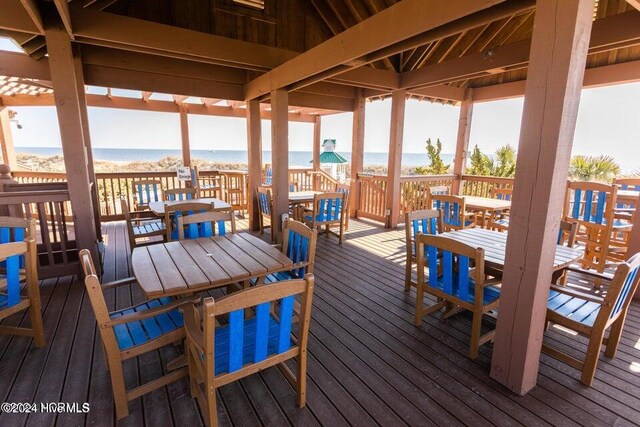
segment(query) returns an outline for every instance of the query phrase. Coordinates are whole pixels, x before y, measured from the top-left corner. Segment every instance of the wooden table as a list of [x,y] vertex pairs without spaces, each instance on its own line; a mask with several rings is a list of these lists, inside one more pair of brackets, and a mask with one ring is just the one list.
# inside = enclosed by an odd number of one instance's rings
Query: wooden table
[[317,194],[324,194],[320,191],[298,191],[294,192],[289,192],[289,204],[295,204],[310,203],[314,201],[314,196]]
[[511,208],[511,202],[510,200],[473,196],[462,196],[465,200],[466,209],[473,210],[481,211],[486,213],[496,211],[507,210]]
[[148,205],[150,210],[154,212],[158,216],[164,216],[166,206],[171,207],[180,206],[181,204],[198,203],[205,203],[209,204],[214,203],[214,210],[226,210],[231,209],[231,205],[221,200],[214,198],[196,198],[198,199],[193,199],[178,201],[166,201],[150,202]]
[[[443,233],[439,235],[477,248],[478,247],[484,249],[485,253],[485,264],[490,267],[500,270],[504,270],[506,252],[507,232],[500,232],[477,228],[472,228]],[[580,259],[583,255],[583,251],[578,249],[558,245],[556,251],[553,267],[553,271],[560,271]]]
[[293,269],[293,262],[279,250],[255,236],[246,233],[230,234],[223,236],[177,241],[134,248],[132,255],[132,266],[135,277],[148,299],[192,293],[236,283],[263,276],[270,273]]

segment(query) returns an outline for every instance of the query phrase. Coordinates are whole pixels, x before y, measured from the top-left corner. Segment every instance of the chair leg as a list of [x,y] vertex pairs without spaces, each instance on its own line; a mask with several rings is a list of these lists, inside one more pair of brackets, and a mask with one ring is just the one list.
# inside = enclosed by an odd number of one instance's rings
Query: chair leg
[[623,329],[626,316],[626,311],[621,313],[617,320],[612,324],[607,342],[605,351],[605,355],[610,358],[614,358],[616,354],[619,341],[621,337]]
[[111,379],[117,419],[119,420],[128,416],[129,414],[128,402],[123,371],[122,360],[114,360],[114,357],[107,357],[107,362],[109,366],[109,370]]
[[29,313],[31,324],[34,334],[34,338],[36,346],[40,348],[45,346],[44,331],[39,296],[35,297],[31,297],[29,309]]
[[218,425],[217,403],[216,388],[212,387],[206,391],[207,395],[207,412],[209,424],[209,427],[217,427]]
[[594,330],[591,335],[585,359],[582,371],[581,380],[580,380],[584,385],[591,386],[594,378],[597,365],[598,362],[604,335],[604,329],[598,331]]
[[298,358],[297,369],[297,404],[299,408],[305,407],[306,403],[306,391],[307,377],[306,373],[307,369],[307,349],[303,348]]
[[471,333],[470,344],[470,349],[469,358],[473,359],[477,358],[478,354],[479,344],[480,340],[482,317],[482,311],[478,312],[474,312],[473,316]]
[[411,255],[407,254],[406,260],[405,281],[405,286],[404,290],[405,292],[409,292],[410,291],[412,274],[412,262]]
[[344,225],[341,221],[340,225],[339,236],[339,244],[342,244],[343,242],[344,229]]
[[424,288],[421,283],[417,283],[416,297],[415,312],[415,320],[414,322],[416,326],[420,326],[422,321],[423,313],[423,308],[424,300],[423,302],[424,294]]

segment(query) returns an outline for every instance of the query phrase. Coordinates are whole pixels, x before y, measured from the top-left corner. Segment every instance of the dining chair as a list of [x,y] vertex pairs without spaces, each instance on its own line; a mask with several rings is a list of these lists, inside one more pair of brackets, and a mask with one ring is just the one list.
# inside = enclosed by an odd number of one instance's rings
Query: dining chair
[[[165,223],[158,218],[154,213],[148,210],[136,211],[130,211],[128,202],[125,197],[120,199],[122,212],[126,222],[130,249],[132,250],[139,245],[158,242],[154,237],[161,237],[164,239],[166,232],[165,227]],[[138,239],[145,239],[144,243],[138,243]]]
[[405,232],[406,254],[405,288],[405,292],[409,291],[411,286],[416,287],[416,283],[411,280],[413,265],[416,264],[416,246],[415,239],[419,233],[433,235],[442,233],[442,218],[439,211],[430,209],[432,210],[422,210],[405,213]]
[[[605,355],[610,358],[615,357],[624,326],[628,308],[634,295],[637,290],[640,279],[640,254],[636,254],[627,261],[618,265],[612,277],[590,272],[585,273],[601,280],[606,280],[610,282],[606,292],[598,295],[599,287],[595,287],[589,293],[573,288],[552,285],[549,295],[546,316],[547,325],[556,324],[586,337],[589,341],[584,359],[580,360],[560,350],[543,343],[542,349],[546,353],[581,371],[581,382],[588,386],[592,384],[600,355],[601,347],[605,345]],[[609,329],[609,336],[605,338],[605,333]]]
[[[303,408],[306,404],[307,344],[311,313],[314,282],[313,275],[309,274],[304,278],[259,285],[236,292],[216,300],[210,297],[203,301],[202,308],[195,306],[185,309],[185,323],[191,396],[196,399],[209,426],[218,426],[216,390],[220,387],[273,366],[277,365],[284,375],[296,389],[298,407]],[[296,358],[297,369],[295,375],[284,362]],[[296,296],[300,298],[298,308],[294,304]],[[293,322],[295,316],[299,321]]]
[[110,375],[117,419],[121,419],[129,415],[128,402],[186,376],[188,372],[186,367],[179,368],[155,379],[128,390],[126,389],[123,368],[123,362],[150,352],[170,344],[183,342],[185,335],[183,318],[180,308],[197,300],[193,298],[187,298],[175,301],[167,297],[152,300],[127,308],[111,312],[108,311],[103,291],[135,283],[135,278],[130,278],[110,283],[100,284],[90,252],[86,249],[82,249],[79,254],[81,264],[85,277],[84,282],[100,333],[108,371]]
[[[507,231],[509,226],[509,210],[500,210],[492,212],[488,217],[484,214],[487,219],[486,226],[489,229],[497,231]],[[511,201],[513,193],[513,189],[509,188],[493,188],[491,191],[492,198],[502,200]]]
[[140,210],[147,209],[150,202],[163,201],[163,184],[161,180],[151,179],[141,179],[132,181],[133,194],[134,200],[134,207],[136,211]]
[[[345,193],[323,193],[314,195],[314,202],[312,211],[304,216],[304,221],[310,228],[315,230],[321,227],[325,226],[325,233],[327,237],[331,234],[337,235],[339,239],[339,244],[343,243],[344,227],[345,203],[346,197]],[[335,233],[330,228],[334,226],[339,226],[339,233]]]
[[426,205],[426,209],[435,209],[435,203],[433,200],[433,196],[438,195],[450,195],[450,188],[447,186],[441,185],[439,186],[432,186],[428,187],[426,197],[427,195]]
[[347,231],[349,230],[350,214],[350,202],[351,204],[350,197],[350,185],[346,184],[336,184],[336,192],[345,194],[345,230]]
[[[18,242],[23,241],[28,238],[36,239],[36,225],[37,223],[35,218],[27,219],[19,217],[5,216],[0,216],[0,244],[5,243]],[[20,280],[25,280],[25,271],[24,269],[25,259],[23,255],[19,260],[20,268]],[[0,274],[4,274],[4,266],[0,266]],[[0,275],[0,288],[4,280]]]
[[[293,270],[274,273],[266,275],[263,280],[265,284],[283,280],[297,279],[304,278],[305,275],[313,273],[317,240],[317,230],[313,229],[298,221],[291,219],[286,219],[283,225],[282,253],[294,262]],[[259,278],[256,283],[261,283]]]
[[[209,203],[201,202],[196,199],[196,200],[183,203],[171,206],[165,206],[165,216],[164,220],[165,226],[166,241],[178,240],[179,238],[178,220],[180,216],[185,216],[210,211],[214,211],[215,207],[214,203]],[[191,238],[189,234],[187,238]]]
[[184,201],[197,199],[197,189],[192,187],[190,188],[179,188],[169,189],[164,191],[164,200],[172,202],[175,201]]
[[244,213],[246,206],[245,200],[244,199],[246,191],[246,181],[244,173],[236,172],[223,172],[222,174],[224,185],[224,189],[225,201],[232,206],[232,211],[238,211],[240,215],[244,218]]
[[[225,236],[227,232],[234,234],[236,233],[235,214],[231,211],[206,211],[208,212],[195,213],[188,215],[182,215],[178,217],[177,224],[179,240],[184,240],[185,236],[189,239],[193,239],[201,237],[210,237],[216,235]],[[230,222],[229,230],[227,230],[226,222]]]
[[221,175],[219,171],[211,171],[207,172],[203,175],[200,175],[199,168],[195,164],[191,170],[192,179],[191,180],[191,186],[196,189],[196,198],[221,198],[222,184]]
[[476,223],[476,214],[471,212],[466,212],[465,200],[463,197],[451,195],[443,195],[437,194],[432,196],[433,205],[435,210],[440,210],[442,213],[443,231],[449,231],[475,227]]
[[[417,271],[418,275],[415,314],[415,326],[420,326],[424,316],[446,308],[445,319],[461,310],[467,310],[473,313],[471,332],[469,357],[473,359],[477,358],[479,346],[494,339],[495,329],[481,336],[482,317],[485,313],[498,308],[499,297],[500,293],[493,283],[488,283],[484,268],[484,249],[470,246],[441,236],[418,234],[416,238],[417,252]],[[437,302],[423,309],[425,292],[436,297]],[[425,278],[425,266],[428,266],[428,278]]]
[[564,206],[564,220],[577,223],[578,230],[576,240],[585,245],[585,253],[581,262],[584,268],[592,268],[601,273],[606,269],[608,261],[617,263],[622,261],[627,248],[612,239],[612,233],[628,232],[632,227],[631,223],[616,219],[614,209],[616,205],[617,186],[591,182],[568,182]]
[[[4,324],[0,324],[0,333],[33,337],[37,347],[43,347],[45,343],[37,269],[37,252],[35,240],[31,237],[21,238],[18,230],[23,227],[15,227],[14,232],[16,236],[16,241],[9,242],[0,244],[0,264],[2,271],[0,285],[0,321],[17,313],[28,310],[30,321],[30,328],[11,326]],[[25,285],[25,295],[21,295],[21,287],[23,281]]]
[[[615,185],[621,190],[630,191],[640,191],[640,178],[616,178],[613,183]],[[617,210],[628,211],[637,207],[634,205],[630,205],[622,203],[618,203],[616,207]]]
[[[264,234],[264,230],[270,227],[273,231],[272,224],[274,223],[273,210],[273,204],[271,194],[271,190],[269,187],[261,186],[256,189],[256,196],[258,200],[259,216],[259,222],[260,234]],[[272,242],[277,242],[277,237],[272,231],[271,236]],[[268,220],[268,226],[266,223]]]
[[299,191],[299,186],[298,182],[294,181],[289,181],[289,192],[295,192]]

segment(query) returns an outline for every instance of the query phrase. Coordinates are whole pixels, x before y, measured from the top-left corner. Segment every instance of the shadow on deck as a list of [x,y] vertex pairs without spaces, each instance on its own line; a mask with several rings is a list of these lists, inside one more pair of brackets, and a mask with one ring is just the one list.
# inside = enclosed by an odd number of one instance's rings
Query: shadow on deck
[[[467,358],[471,316],[459,315],[444,321],[429,315],[419,329],[413,325],[414,295],[403,292],[404,256],[404,231],[388,231],[363,221],[352,221],[345,243],[340,247],[335,238],[319,237],[316,261],[316,281],[309,346],[308,408],[297,409],[294,391],[278,369],[272,368],[219,389],[219,425],[408,425],[631,425],[640,421],[640,304],[632,303],[616,360],[602,358],[591,389],[579,384],[579,372],[543,354],[537,387],[524,397],[513,395],[489,377],[491,345],[484,345],[476,361]],[[90,412],[66,414],[41,413],[14,415],[0,413],[0,425],[115,425],[111,388],[93,313],[82,284],[73,276],[43,281],[42,290],[47,347],[37,350],[29,338],[0,335],[0,402],[89,402]],[[185,379],[131,402],[131,414],[120,425],[202,425],[202,419]],[[105,225],[105,282],[129,276],[129,253],[124,223],[109,223]],[[124,363],[128,387],[153,378],[162,372],[164,364],[176,356],[179,349],[170,347]],[[552,328],[545,338],[578,356],[586,350],[585,339]],[[106,291],[109,309],[123,308],[143,299],[138,287]],[[28,321],[16,315],[5,322],[13,324]]]

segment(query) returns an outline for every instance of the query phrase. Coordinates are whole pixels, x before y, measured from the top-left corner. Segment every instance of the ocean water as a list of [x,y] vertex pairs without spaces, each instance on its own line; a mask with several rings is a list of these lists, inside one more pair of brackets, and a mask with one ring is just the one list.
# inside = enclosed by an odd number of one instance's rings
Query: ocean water
[[[168,156],[181,157],[181,151],[176,149],[133,149],[111,148],[93,148],[94,160],[119,161],[148,161],[159,160]],[[191,159],[200,159],[225,163],[247,163],[247,151],[241,150],[191,150]],[[312,159],[312,151],[289,151],[289,162],[291,166],[305,167],[309,166]],[[31,154],[46,156],[62,155],[62,148],[40,147],[16,147],[17,153]],[[402,165],[411,167],[426,165],[428,161],[426,153],[403,153]],[[364,152],[364,165],[387,165],[388,153]],[[271,151],[263,151],[263,162],[271,163]],[[442,153],[442,157],[445,163],[452,163],[454,155]],[[339,152],[346,159],[350,160],[350,152]]]

